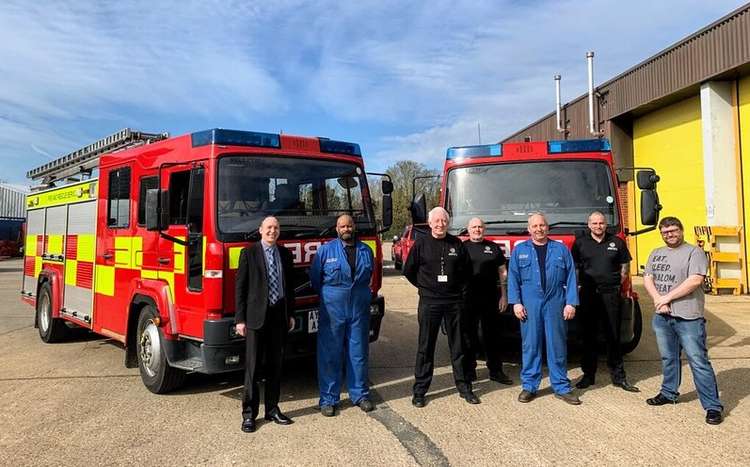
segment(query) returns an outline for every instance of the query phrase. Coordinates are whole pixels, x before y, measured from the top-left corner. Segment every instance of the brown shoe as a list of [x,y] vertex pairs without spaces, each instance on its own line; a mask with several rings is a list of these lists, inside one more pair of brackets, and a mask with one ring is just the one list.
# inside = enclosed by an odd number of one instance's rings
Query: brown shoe
[[557,393],[556,392],[555,397],[562,400],[567,403],[571,405],[579,405],[582,403],[580,399],[571,392],[567,392],[569,393],[562,393],[564,394]]
[[518,401],[522,403],[528,403],[532,401],[536,396],[536,393],[531,392],[526,390],[522,390],[518,397]]

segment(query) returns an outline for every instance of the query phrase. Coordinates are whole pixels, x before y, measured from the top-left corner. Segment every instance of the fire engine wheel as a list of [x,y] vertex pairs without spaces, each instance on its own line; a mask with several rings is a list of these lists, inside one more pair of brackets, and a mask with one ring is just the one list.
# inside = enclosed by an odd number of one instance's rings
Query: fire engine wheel
[[633,351],[638,345],[640,341],[642,335],[643,321],[641,309],[638,301],[636,299],[633,303],[634,308],[633,311],[633,338],[630,342],[622,343],[621,348],[623,354],[627,354]]
[[63,319],[52,317],[52,296],[49,284],[45,283],[40,287],[36,306],[37,320],[37,324],[40,337],[45,343],[52,343],[61,341],[68,335],[68,328]]
[[161,335],[155,322],[156,312],[152,306],[145,306],[142,310],[138,321],[137,346],[138,365],[143,383],[151,392],[158,394],[166,393],[182,385],[185,375],[183,371],[172,367],[168,364]]

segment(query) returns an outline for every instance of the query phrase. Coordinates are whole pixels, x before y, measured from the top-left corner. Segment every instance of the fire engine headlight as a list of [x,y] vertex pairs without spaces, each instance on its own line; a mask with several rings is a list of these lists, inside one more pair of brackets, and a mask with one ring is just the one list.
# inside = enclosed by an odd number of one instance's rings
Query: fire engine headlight
[[231,365],[235,365],[239,364],[240,360],[240,356],[238,355],[230,355],[225,358],[225,365],[229,366]]

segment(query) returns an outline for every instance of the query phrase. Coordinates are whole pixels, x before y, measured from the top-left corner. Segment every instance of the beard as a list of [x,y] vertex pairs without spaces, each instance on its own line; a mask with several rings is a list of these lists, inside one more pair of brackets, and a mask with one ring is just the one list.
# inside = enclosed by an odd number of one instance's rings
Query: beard
[[339,238],[344,241],[351,241],[353,238],[353,233],[345,232],[339,234]]

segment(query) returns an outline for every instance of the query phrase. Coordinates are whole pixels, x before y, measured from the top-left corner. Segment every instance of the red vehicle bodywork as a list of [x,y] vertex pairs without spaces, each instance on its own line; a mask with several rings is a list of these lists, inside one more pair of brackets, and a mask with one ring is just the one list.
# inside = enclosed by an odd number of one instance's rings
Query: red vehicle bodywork
[[[617,192],[617,177],[614,169],[611,150],[596,151],[551,153],[547,141],[537,142],[507,143],[496,145],[502,155],[459,158],[447,157],[443,169],[441,197],[440,204],[455,216],[456,209],[448,204],[449,189],[448,182],[451,171],[458,168],[489,166],[498,166],[521,163],[528,164],[557,161],[597,161],[606,164],[612,184],[611,188],[618,220],[615,234],[621,238],[625,238],[623,211]],[[633,291],[629,277],[624,283],[621,290],[624,310],[622,340],[625,350],[630,351],[638,344],[641,332],[641,316],[637,293]],[[501,246],[507,258],[510,258],[511,251],[518,243],[528,240],[528,235],[524,231],[526,227],[525,223],[517,229],[516,235],[493,234],[490,228],[485,237]],[[553,240],[563,242],[568,248],[572,247],[576,233],[557,234],[553,230],[549,237]],[[517,324],[508,309],[504,314],[511,328],[516,328]],[[586,231],[585,224],[577,229],[579,234]],[[579,219],[585,223],[586,217]],[[462,235],[463,240],[469,235]]]
[[[356,165],[358,173],[364,174],[362,155],[325,152],[320,148],[322,139],[279,134],[279,147],[264,147],[211,143],[196,146],[188,134],[102,156],[99,161],[99,178],[93,182],[96,190],[95,258],[92,263],[80,262],[72,270],[62,262],[76,257],[76,235],[61,235],[65,254],[58,259],[46,256],[49,235],[36,235],[37,251],[26,254],[24,271],[26,284],[22,293],[23,300],[35,306],[40,284],[48,283],[52,291],[52,317],[89,329],[123,343],[127,351],[126,362],[131,364],[140,356],[135,355],[138,316],[144,305],[151,305],[158,314],[158,327],[170,365],[183,370],[210,373],[238,370],[244,365],[244,339],[234,333],[235,279],[240,251],[251,241],[223,241],[217,229],[219,160],[226,155],[236,156],[255,155],[268,159],[338,161]],[[202,224],[199,229],[201,247],[182,246],[173,239],[189,240],[191,232],[187,222],[169,225],[161,231],[149,230],[139,221],[145,207],[140,187],[143,179],[158,176],[159,189],[176,191],[179,172],[192,171],[198,168],[203,170]],[[289,335],[287,353],[309,353],[314,350],[315,329],[308,329],[319,300],[309,285],[307,271],[313,256],[321,243],[335,237],[334,230],[322,237],[309,236],[299,240],[279,240],[294,254],[296,295],[294,328]],[[123,168],[130,168],[127,225],[113,227],[108,214],[110,175]],[[378,295],[382,281],[382,249],[378,236],[373,232],[359,238],[373,249],[375,264],[371,286],[373,295],[370,339],[377,340],[384,309],[383,297]],[[84,319],[80,315],[66,313],[63,296],[67,276],[71,272],[77,277],[77,286],[94,290],[91,314]],[[372,213],[368,187],[364,184],[362,188],[362,204]],[[199,276],[201,284],[198,288],[191,286],[190,275]],[[197,272],[191,269],[191,258],[200,259]],[[32,196],[28,205],[35,205]],[[282,224],[282,231],[290,226]]]

